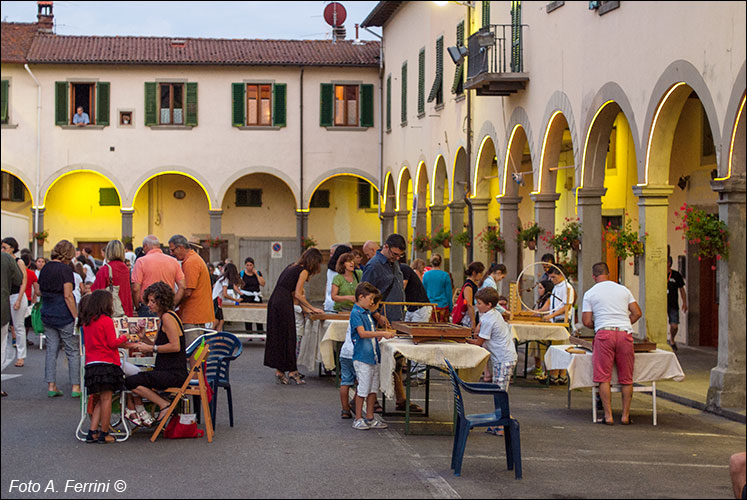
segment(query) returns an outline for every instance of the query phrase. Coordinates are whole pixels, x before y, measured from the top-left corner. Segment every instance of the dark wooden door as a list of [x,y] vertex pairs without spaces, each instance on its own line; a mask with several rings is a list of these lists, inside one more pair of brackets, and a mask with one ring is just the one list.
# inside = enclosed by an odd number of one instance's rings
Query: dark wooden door
[[716,260],[713,258],[702,258],[699,262],[699,298],[697,306],[699,309],[699,342],[701,346],[707,346],[718,347],[718,299],[716,273]]

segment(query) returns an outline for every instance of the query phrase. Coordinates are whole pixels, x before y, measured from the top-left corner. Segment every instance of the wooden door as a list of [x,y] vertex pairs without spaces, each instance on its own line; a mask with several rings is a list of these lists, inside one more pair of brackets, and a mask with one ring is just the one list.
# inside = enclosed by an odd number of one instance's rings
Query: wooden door
[[[716,272],[712,267],[716,267],[716,260],[713,258],[706,259],[704,258],[699,261],[699,298],[697,302],[697,307],[699,307],[699,344],[702,346],[707,346],[718,347],[718,300]],[[696,304],[690,303],[691,307]]]
[[[607,263],[610,272],[609,276],[609,280],[620,283],[620,260],[616,255],[612,246],[608,244],[610,236],[608,232],[603,229],[601,237],[602,237],[602,253],[604,261]],[[622,223],[622,217],[618,216],[606,216],[602,218],[603,228],[606,228],[608,223],[611,223],[611,228],[619,228]]]

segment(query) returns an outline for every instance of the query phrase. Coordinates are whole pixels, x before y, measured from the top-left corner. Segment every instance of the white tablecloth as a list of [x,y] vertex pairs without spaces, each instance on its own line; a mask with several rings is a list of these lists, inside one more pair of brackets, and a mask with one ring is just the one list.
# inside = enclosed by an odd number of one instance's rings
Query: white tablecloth
[[327,370],[331,370],[335,368],[334,346],[335,342],[344,342],[349,322],[348,320],[327,320],[322,328],[324,329],[323,337],[319,345],[319,349],[323,365]]
[[395,368],[395,354],[399,353],[411,361],[432,366],[440,367],[446,369],[444,358],[448,359],[452,366],[459,371],[460,377],[466,381],[474,381],[478,380],[490,355],[488,351],[482,347],[466,343],[434,341],[428,341],[415,345],[411,339],[394,338],[380,341],[381,358],[380,377],[380,390],[389,398],[394,398],[394,389],[393,376]]
[[549,323],[546,325],[524,324],[518,322],[509,324],[512,334],[517,341],[521,342],[538,340],[541,341],[555,340],[560,341],[567,341],[570,336],[566,327]]
[[267,324],[267,309],[266,305],[262,306],[238,306],[225,304],[222,308],[225,321],[256,323]]
[[[321,344],[323,339],[330,330],[334,340],[344,341],[348,320],[311,320],[307,318],[306,321],[305,331],[301,341],[297,363],[306,367],[310,370],[316,370],[316,363],[324,360],[324,356],[330,356],[334,361],[333,346],[332,342],[328,342],[329,346],[325,345],[325,349],[331,349],[332,355],[327,351],[323,354],[321,351]],[[329,369],[335,365],[333,360],[330,365],[326,364],[329,360],[328,358],[324,365]]]
[[[684,373],[674,353],[658,349],[653,352],[643,352],[635,354],[633,383],[649,382],[671,378],[676,381],[684,380]],[[548,370],[567,369],[570,380],[570,389],[594,386],[592,356],[590,352],[585,354],[572,354],[565,351],[570,345],[555,345],[549,347],[544,359]],[[611,384],[614,385],[618,383],[617,367],[613,367]]]

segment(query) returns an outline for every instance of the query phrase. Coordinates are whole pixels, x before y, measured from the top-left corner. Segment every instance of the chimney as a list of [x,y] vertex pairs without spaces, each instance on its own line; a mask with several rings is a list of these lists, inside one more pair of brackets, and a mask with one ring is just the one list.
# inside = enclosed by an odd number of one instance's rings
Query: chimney
[[37,1],[38,11],[37,19],[38,31],[45,33],[52,33],[54,25],[53,6],[53,1]]
[[346,36],[346,30],[344,26],[340,26],[338,27],[333,27],[333,37],[334,41],[336,41],[345,40]]

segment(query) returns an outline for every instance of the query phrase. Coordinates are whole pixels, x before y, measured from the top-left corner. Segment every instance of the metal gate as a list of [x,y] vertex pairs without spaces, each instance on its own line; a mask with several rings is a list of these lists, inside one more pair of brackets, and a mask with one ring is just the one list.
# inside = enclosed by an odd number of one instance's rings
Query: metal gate
[[[298,260],[300,255],[298,245],[296,238],[239,238],[239,260],[236,264],[240,271],[244,268],[244,259],[251,256],[255,262],[255,268],[261,272],[266,281],[266,284],[262,291],[264,302],[267,302],[274,288],[279,276],[286,267]],[[273,242],[280,242],[282,246],[282,258],[272,258],[272,251],[271,246]]]

